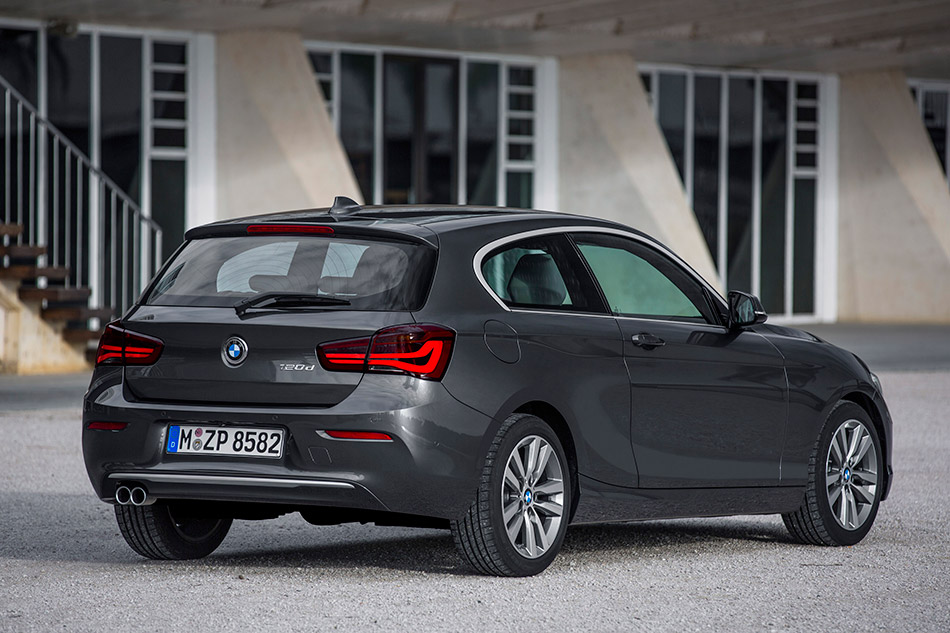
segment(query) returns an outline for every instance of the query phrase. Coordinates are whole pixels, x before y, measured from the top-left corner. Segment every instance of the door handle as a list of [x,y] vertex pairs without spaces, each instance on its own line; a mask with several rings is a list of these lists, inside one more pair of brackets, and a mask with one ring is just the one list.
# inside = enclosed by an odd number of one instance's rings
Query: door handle
[[665,345],[665,341],[659,337],[649,333],[640,333],[632,336],[631,339],[634,345],[645,348],[653,348]]

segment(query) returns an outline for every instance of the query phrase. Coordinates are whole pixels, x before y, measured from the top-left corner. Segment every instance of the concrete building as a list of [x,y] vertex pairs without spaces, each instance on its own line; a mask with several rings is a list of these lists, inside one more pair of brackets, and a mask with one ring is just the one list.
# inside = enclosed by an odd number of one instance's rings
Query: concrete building
[[0,2],[0,150],[4,266],[19,270],[0,274],[1,371],[48,370],[50,353],[28,360],[29,336],[56,342],[57,368],[76,366],[100,319],[127,306],[190,225],[252,213],[326,205],[339,193],[366,202],[492,204],[568,211],[610,218],[644,229],[664,241],[721,288],[754,292],[777,322],[950,322],[950,197],[947,178],[950,95],[950,4],[943,0],[451,0],[8,0]]

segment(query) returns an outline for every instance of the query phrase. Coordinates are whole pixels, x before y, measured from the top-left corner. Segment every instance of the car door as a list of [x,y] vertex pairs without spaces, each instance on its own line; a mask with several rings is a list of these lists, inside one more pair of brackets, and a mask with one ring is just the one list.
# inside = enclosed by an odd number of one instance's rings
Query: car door
[[606,233],[577,233],[571,237],[593,273],[609,307],[617,319],[624,338],[623,352],[631,388],[631,441],[639,472],[640,487],[659,488],[758,486],[778,484],[786,420],[786,381],[781,354],[762,336],[749,329],[736,331],[725,326],[712,294],[696,276],[647,240]]
[[[637,483],[636,468],[629,439],[629,394],[620,330],[606,308],[584,264],[566,235],[554,233],[514,240],[489,252],[478,266],[483,280],[507,310],[496,318],[517,333],[521,354],[504,392],[514,390],[520,402],[542,401],[552,404],[572,427],[581,475],[616,485],[634,487]],[[464,393],[465,387],[450,383],[450,389]]]

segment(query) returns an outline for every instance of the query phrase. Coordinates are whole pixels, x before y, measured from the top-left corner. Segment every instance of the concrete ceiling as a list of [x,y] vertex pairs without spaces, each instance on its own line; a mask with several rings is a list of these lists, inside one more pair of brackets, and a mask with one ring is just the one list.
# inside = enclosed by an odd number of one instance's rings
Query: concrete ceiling
[[902,67],[910,76],[950,78],[950,0],[0,0],[0,16],[49,19],[208,31],[253,28],[285,28],[297,30],[307,39],[527,54],[565,55],[604,51],[628,51],[641,61],[721,66],[844,72],[869,68]]

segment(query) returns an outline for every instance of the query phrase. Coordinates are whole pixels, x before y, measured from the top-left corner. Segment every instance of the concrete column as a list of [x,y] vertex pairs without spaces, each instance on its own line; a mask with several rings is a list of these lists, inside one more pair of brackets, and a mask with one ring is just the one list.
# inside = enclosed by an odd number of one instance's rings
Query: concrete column
[[299,35],[292,32],[260,30],[223,33],[216,38],[217,202],[219,219],[251,214],[331,205],[334,195],[344,195],[361,202],[361,195],[347,158],[335,132]]
[[843,74],[840,79],[839,154],[839,320],[869,322],[950,322],[950,194],[938,161],[908,87],[906,77],[898,70]]
[[718,274],[694,214],[688,205],[682,183],[641,84],[635,60],[627,54],[600,54],[560,58],[559,81],[559,205],[562,211],[590,215],[620,222],[645,231],[665,243],[712,284],[719,286]]

